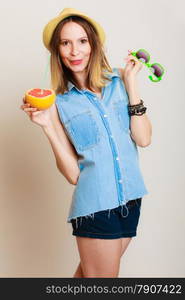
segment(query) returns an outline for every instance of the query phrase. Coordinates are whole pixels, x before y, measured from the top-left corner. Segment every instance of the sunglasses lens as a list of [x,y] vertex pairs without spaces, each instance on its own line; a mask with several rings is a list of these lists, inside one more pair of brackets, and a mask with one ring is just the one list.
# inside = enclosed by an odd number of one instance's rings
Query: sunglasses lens
[[156,63],[154,64],[152,64],[150,70],[151,68],[151,70],[154,74],[155,76],[160,77],[163,75],[164,71],[163,67],[160,65]]
[[136,53],[136,57],[144,63],[145,63],[149,62],[150,58],[150,56],[148,52],[142,49],[138,50]]

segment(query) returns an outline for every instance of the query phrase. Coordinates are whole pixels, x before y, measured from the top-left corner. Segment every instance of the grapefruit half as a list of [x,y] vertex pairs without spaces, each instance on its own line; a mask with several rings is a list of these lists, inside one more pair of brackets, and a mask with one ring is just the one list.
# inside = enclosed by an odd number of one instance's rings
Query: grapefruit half
[[25,98],[26,102],[30,103],[31,106],[42,110],[49,108],[55,101],[56,96],[54,91],[51,89],[43,89],[35,88],[28,90],[25,94]]

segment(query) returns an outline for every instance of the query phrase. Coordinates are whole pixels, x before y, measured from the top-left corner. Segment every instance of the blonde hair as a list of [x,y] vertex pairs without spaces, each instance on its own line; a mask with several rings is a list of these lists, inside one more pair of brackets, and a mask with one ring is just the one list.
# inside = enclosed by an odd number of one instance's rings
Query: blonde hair
[[104,52],[103,46],[100,41],[99,37],[95,28],[86,20],[80,17],[76,16],[71,16],[61,21],[57,26],[52,36],[50,44],[50,50],[51,54],[50,58],[51,80],[51,85],[56,94],[63,94],[68,88],[68,81],[70,81],[79,89],[81,88],[78,83],[75,79],[72,73],[63,63],[59,53],[60,39],[60,33],[63,26],[68,22],[72,21],[82,26],[85,31],[86,31],[91,48],[91,52],[90,57],[87,68],[87,81],[86,85],[88,89],[93,90],[104,87],[107,80],[112,81],[106,75],[113,72],[108,62]]

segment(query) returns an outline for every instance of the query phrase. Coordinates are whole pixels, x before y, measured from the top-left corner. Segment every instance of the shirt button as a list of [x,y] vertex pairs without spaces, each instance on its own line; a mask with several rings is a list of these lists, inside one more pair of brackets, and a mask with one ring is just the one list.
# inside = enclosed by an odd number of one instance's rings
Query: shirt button
[[104,117],[107,117],[106,113],[105,115],[104,113]]
[[111,138],[113,138],[113,135],[110,135]]
[[120,178],[119,183],[122,183],[122,180]]
[[119,160],[119,157],[116,157],[116,160]]

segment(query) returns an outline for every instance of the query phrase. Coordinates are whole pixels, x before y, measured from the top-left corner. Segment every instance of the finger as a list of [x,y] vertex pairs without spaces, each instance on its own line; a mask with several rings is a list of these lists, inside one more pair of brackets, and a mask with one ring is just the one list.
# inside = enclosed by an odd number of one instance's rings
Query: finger
[[128,57],[128,59],[131,59],[136,61],[137,62],[138,61],[137,58],[136,58],[131,54],[129,54]]
[[36,116],[40,114],[42,112],[38,110],[39,111],[34,111],[33,110],[32,115]]
[[31,106],[30,105],[28,102],[27,104],[22,105],[19,107],[23,109]]
[[132,51],[133,50],[128,50],[129,55]]
[[142,62],[132,55],[131,54],[128,56],[128,60],[134,62],[134,65],[137,65],[139,68],[139,65],[141,69],[143,66]]
[[127,63],[124,69],[125,70],[125,74],[131,70],[132,70],[133,66],[132,68],[132,64],[128,63]]
[[133,60],[137,62],[137,60],[134,56],[130,54],[131,55],[129,55],[124,59],[127,61]]
[[140,64],[139,63],[139,61],[131,55],[130,54],[127,58],[127,62],[132,65]]
[[28,116],[30,116],[32,112],[23,110]]
[[36,111],[37,109],[38,108],[34,108],[30,107],[32,108],[24,108],[24,111]]
[[139,68],[142,68],[143,66],[144,65],[140,62],[142,61],[140,61],[136,58],[131,55],[129,57],[129,61],[131,62]]
[[21,108],[24,110],[28,108],[30,108],[26,105],[21,105]]
[[130,59],[126,60],[126,66],[132,66],[136,64],[136,61],[132,60],[133,59]]

